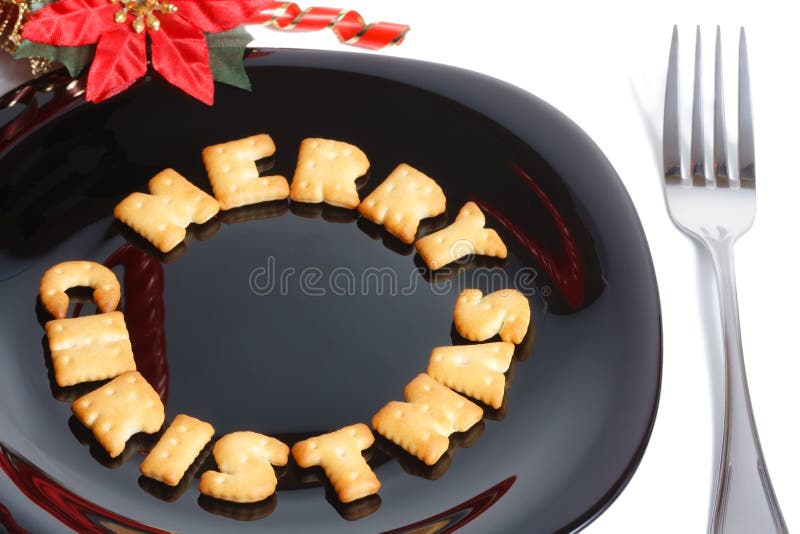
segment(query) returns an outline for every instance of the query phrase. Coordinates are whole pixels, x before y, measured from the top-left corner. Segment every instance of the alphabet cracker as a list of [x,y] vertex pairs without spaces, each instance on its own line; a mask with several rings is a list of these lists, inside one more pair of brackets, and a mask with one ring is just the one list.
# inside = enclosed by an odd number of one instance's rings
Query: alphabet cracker
[[348,503],[375,493],[380,489],[380,483],[360,452],[373,444],[374,436],[366,425],[360,423],[345,427],[334,432],[314,437],[295,443],[292,447],[292,454],[300,467],[305,468],[318,465],[322,467],[342,503]]
[[140,466],[140,471],[143,475],[161,482],[170,486],[176,486],[181,480],[186,472],[213,436],[214,430],[211,424],[183,414],[178,414],[145,459]]
[[459,334],[466,339],[474,341],[484,341],[499,333],[501,339],[515,344],[521,343],[527,332],[530,320],[530,308],[527,298],[515,289],[507,289],[496,291],[485,296],[477,289],[466,289],[458,297],[454,310],[454,323]]
[[505,373],[509,368],[514,351],[514,344],[507,341],[481,344],[438,347],[432,351],[427,372],[434,379],[454,390],[481,401],[496,409],[501,407],[505,390]]
[[479,207],[473,202],[467,202],[461,209],[453,224],[443,229],[428,235],[418,240],[415,245],[420,255],[431,270],[438,269],[465,256],[475,254],[503,258],[507,257],[507,248],[495,230],[484,228],[485,218]]
[[106,267],[98,263],[87,261],[67,261],[55,265],[46,271],[41,279],[39,293],[42,304],[52,316],[58,319],[62,319],[66,317],[69,304],[69,298],[65,291],[71,288],[85,286],[94,288],[93,298],[101,312],[110,312],[115,310],[120,300],[120,285],[114,273]]
[[277,439],[250,431],[240,431],[225,435],[214,445],[213,454],[220,471],[207,471],[202,474],[199,487],[201,493],[215,498],[233,502],[246,503],[261,501],[273,494],[277,485],[277,479],[272,465],[285,465],[288,461],[289,447]]
[[182,242],[186,235],[186,229],[191,223],[204,224],[219,212],[220,206],[218,201],[191,183],[173,169],[165,169],[151,178],[148,185],[150,194],[134,192],[121,201],[114,209],[114,216],[145,238],[162,252],[167,252]]
[[75,400],[71,407],[74,414],[86,427],[91,429],[95,437],[111,457],[117,457],[122,453],[129,438],[140,431],[151,434],[160,430],[165,418],[164,407],[158,394],[137,371],[131,371],[121,375],[99,388]]
[[446,198],[440,186],[432,179],[409,165],[402,163],[371,193],[366,197],[359,207],[360,213],[366,218],[378,224],[384,225],[387,231],[406,243],[413,243],[420,223],[423,218],[433,217],[444,212],[446,208]]
[[481,408],[460,395],[441,386],[429,378],[420,375],[406,387],[405,394],[408,402],[391,401],[372,417],[372,426],[379,433],[428,465],[434,465],[449,448],[449,436],[454,432],[466,430],[481,419],[482,413]]
[[269,135],[260,134],[203,148],[202,156],[215,196],[223,210],[261,202],[287,198],[289,194],[289,185],[284,177],[278,175],[260,177],[255,161],[273,155],[276,149],[274,142]]
[[455,432],[465,432],[483,418],[483,409],[474,403],[433,379],[429,374],[421,373],[404,388],[404,395],[407,402],[433,406],[446,417]]
[[51,355],[56,383],[62,388],[84,382],[112,378],[128,371],[137,370],[128,333],[122,312],[116,312],[64,319],[58,319],[47,322],[45,328]]
[[369,162],[365,154],[357,147],[344,142],[317,138],[303,139],[300,146],[297,165],[291,187],[291,197],[293,201],[312,203],[326,202],[331,205],[351,209],[355,208],[360,204],[355,181],[369,170]]

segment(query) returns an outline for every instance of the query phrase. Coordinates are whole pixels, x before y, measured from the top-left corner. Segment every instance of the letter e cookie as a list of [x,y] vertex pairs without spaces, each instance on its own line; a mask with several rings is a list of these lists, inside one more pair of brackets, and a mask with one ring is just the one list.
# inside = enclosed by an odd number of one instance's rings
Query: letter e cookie
[[278,175],[260,177],[255,161],[271,156],[276,152],[275,144],[269,135],[260,134],[203,148],[202,156],[215,196],[223,210],[266,201],[288,198],[289,194],[289,185],[284,177]]

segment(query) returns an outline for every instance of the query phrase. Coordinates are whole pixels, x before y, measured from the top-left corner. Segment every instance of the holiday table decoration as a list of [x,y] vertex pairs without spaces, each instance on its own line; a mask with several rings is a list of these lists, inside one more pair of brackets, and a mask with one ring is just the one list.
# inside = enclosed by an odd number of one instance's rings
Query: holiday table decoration
[[16,58],[29,58],[34,75],[44,73],[53,61],[63,64],[72,77],[77,77],[89,65],[86,87],[86,100],[100,102],[125,90],[146,74],[149,65],[166,80],[195,98],[209,105],[213,104],[215,80],[249,90],[250,85],[242,63],[246,46],[253,39],[242,25],[257,24],[286,31],[314,31],[330,28],[341,42],[374,50],[401,43],[409,29],[406,25],[383,22],[369,24],[355,11],[324,7],[300,8],[296,3],[283,3],[269,0],[51,0],[0,0],[0,46]]

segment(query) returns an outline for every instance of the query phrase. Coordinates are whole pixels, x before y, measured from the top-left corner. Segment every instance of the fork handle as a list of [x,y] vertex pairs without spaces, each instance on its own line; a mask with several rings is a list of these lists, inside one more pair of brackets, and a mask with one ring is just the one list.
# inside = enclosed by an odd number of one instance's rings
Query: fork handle
[[788,534],[768,473],[761,447],[751,405],[744,364],[736,289],[733,254],[733,239],[728,237],[721,239],[707,238],[705,242],[711,253],[716,273],[724,348],[725,397],[724,402],[723,436],[720,460],[716,481],[715,497],[712,505],[709,529],[710,534],[766,534],[771,533]]

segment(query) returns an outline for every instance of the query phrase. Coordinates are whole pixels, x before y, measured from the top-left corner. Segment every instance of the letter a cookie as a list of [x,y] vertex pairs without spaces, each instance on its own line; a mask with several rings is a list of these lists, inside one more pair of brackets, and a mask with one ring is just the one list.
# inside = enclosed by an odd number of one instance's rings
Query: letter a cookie
[[459,334],[466,339],[473,341],[484,341],[498,334],[502,340],[516,344],[521,343],[527,332],[530,320],[530,308],[527,298],[515,289],[507,289],[496,291],[485,296],[477,289],[466,289],[459,295],[454,310],[454,323]]
[[334,432],[314,437],[295,443],[292,448],[292,454],[300,467],[305,468],[318,465],[322,467],[342,503],[348,503],[375,493],[380,489],[380,483],[360,452],[374,443],[374,436],[366,425],[360,423],[345,427]]
[[250,431],[240,431],[225,435],[214,445],[213,454],[220,471],[207,471],[202,474],[199,487],[201,493],[215,498],[238,503],[249,503],[261,501],[273,494],[277,485],[277,479],[272,465],[284,466],[288,461],[289,447],[277,439]]
[[353,209],[360,205],[355,181],[369,170],[369,162],[366,156],[358,147],[339,141],[315,138],[309,138],[302,141],[300,146],[297,165],[291,187],[291,199],[298,202],[313,203],[324,202],[334,206]]
[[385,227],[387,231],[409,245],[413,242],[422,219],[436,216],[444,212],[446,207],[446,198],[440,186],[432,179],[409,165],[402,163],[371,193],[366,197],[359,207],[360,213],[366,218]]
[[418,240],[415,245],[420,255],[431,270],[435,270],[461,258],[473,254],[505,258],[507,254],[507,248],[495,230],[484,228],[485,218],[479,207],[473,202],[467,202],[461,209],[454,223],[443,229],[428,235]]
[[481,344],[438,347],[433,350],[429,361],[428,374],[437,381],[459,392],[481,401],[496,409],[502,406],[505,389],[505,373],[509,368],[514,351],[514,344],[506,342],[494,342]]

